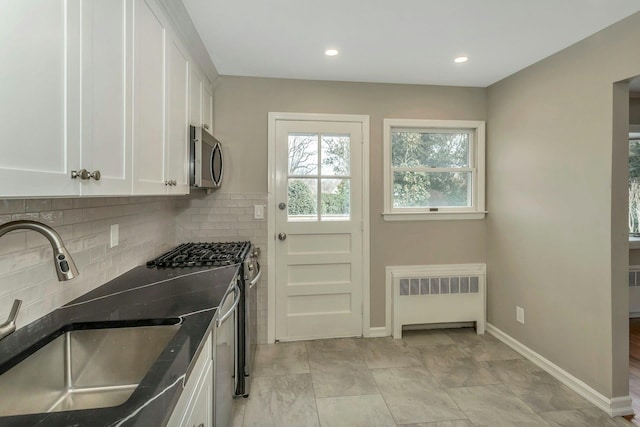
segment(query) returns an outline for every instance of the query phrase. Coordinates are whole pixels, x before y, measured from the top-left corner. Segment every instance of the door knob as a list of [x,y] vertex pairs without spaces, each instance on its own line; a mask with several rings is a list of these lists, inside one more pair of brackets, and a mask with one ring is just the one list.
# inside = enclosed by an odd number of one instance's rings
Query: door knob
[[286,233],[282,232],[281,231],[278,235],[278,239],[281,241],[282,241],[286,240],[287,236]]
[[284,210],[286,208],[286,204],[282,202],[278,204],[278,206],[280,210]]

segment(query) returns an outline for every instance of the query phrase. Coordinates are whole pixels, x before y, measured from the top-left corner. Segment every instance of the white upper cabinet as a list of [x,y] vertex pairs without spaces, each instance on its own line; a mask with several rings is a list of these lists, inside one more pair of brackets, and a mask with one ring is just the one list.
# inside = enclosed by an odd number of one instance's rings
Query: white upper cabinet
[[199,68],[194,64],[192,64],[190,76],[190,124],[197,127],[202,126],[202,114],[203,92],[203,82],[204,82],[202,74]]
[[92,178],[81,181],[81,195],[131,194],[131,107],[129,101],[131,97],[131,36],[133,3],[125,0],[92,0],[82,2],[82,138],[82,160],[76,167],[85,169],[90,172],[99,171],[101,175],[99,182]]
[[191,98],[190,107],[190,123],[194,126],[201,126],[212,135],[213,124],[212,103],[213,103],[212,88],[210,83],[197,66],[192,66],[190,82],[190,94]]
[[0,100],[0,197],[11,197],[59,195],[75,195],[79,193],[79,182],[70,178],[69,169],[79,164],[80,116],[80,1],[54,1],[20,0],[18,1],[0,1]]
[[212,89],[211,85],[206,78],[203,81],[203,90],[202,113],[202,126],[205,130],[211,134],[213,133],[213,100]]
[[[168,18],[155,0],[0,0],[0,172],[0,197],[82,196],[188,194],[188,161],[190,112],[211,125],[210,86],[203,73],[192,77],[190,54],[170,26]],[[197,99],[190,100],[190,79],[198,80]],[[194,111],[191,104],[197,104],[199,111]]]
[[165,161],[165,172],[167,193],[174,194],[185,194],[189,192],[188,169],[189,129],[188,123],[189,119],[189,60],[176,38],[171,38],[167,46],[167,143]]
[[159,13],[144,0],[135,0],[134,7],[134,56],[133,60],[134,80],[133,112],[134,116],[133,131],[134,162],[133,167],[133,194],[165,194],[164,154],[165,150],[165,76],[166,64],[165,60],[166,26]]
[[187,194],[189,190],[187,173],[189,105],[189,58],[175,35],[167,25],[166,19],[158,9],[156,4],[147,0],[136,0],[134,4],[134,50],[133,67],[134,71],[133,98],[133,194]]

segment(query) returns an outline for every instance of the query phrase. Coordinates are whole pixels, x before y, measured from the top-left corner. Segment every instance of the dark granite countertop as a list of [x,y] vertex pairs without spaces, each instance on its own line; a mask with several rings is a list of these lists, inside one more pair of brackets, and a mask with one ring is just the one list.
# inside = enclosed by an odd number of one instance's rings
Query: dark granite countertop
[[213,324],[214,315],[228,286],[237,272],[238,265],[217,268],[196,268],[152,269],[143,266],[137,267],[45,316],[27,325],[0,341],[0,372],[4,372],[25,357],[24,353],[34,346],[42,347],[51,341],[50,337],[61,335],[66,328],[89,324],[100,327],[147,325],[165,323],[167,318],[179,322],[181,327],[128,400],[123,404],[116,407],[4,417],[0,417],[0,425],[4,427],[21,426],[65,427],[70,426],[147,426],[160,427],[166,424],[181,394],[183,386]]

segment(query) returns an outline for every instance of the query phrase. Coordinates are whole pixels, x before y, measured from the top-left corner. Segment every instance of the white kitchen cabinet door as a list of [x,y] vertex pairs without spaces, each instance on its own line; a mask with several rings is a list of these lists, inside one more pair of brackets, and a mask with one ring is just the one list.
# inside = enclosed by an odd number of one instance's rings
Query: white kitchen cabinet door
[[202,126],[205,130],[211,134],[213,134],[213,94],[211,85],[206,78],[203,78],[203,90],[202,113]]
[[166,47],[167,27],[155,4],[142,0],[134,0],[134,44],[133,67],[134,71],[133,92],[133,194],[166,194],[165,159],[166,127],[165,116],[165,93]]
[[167,124],[167,149],[165,159],[165,174],[167,181],[167,194],[189,194],[189,187],[187,163],[189,144],[189,60],[176,38],[172,37],[169,41],[167,47],[167,100],[166,104]]
[[206,371],[199,385],[193,400],[192,405],[186,419],[181,425],[181,427],[213,427],[213,372],[212,365],[210,362],[207,366]]
[[83,23],[82,64],[82,158],[76,169],[84,168],[91,172],[99,171],[102,177],[98,182],[94,179],[81,180],[81,195],[126,195],[131,193],[131,105],[129,101],[131,97],[131,52],[132,42],[131,35],[133,4],[125,0],[92,0],[82,2]]
[[70,178],[70,170],[79,164],[80,124],[80,0],[52,0],[48,1],[28,0],[0,1],[0,100],[0,194],[0,198],[58,195],[78,195],[80,182]]
[[195,64],[192,64],[190,72],[190,124],[197,127],[202,126],[202,113],[203,91],[203,79],[202,74],[199,69]]

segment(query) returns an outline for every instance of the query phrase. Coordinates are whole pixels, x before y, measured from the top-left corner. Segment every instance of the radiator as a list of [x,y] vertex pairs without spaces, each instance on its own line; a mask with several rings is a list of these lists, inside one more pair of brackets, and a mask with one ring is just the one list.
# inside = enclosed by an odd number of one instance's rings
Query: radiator
[[392,319],[393,337],[399,340],[402,336],[402,326],[410,325],[463,322],[475,321],[477,334],[483,334],[485,329],[486,285],[486,264],[456,264],[454,265],[395,266],[387,267],[387,280],[391,280],[392,306]]

